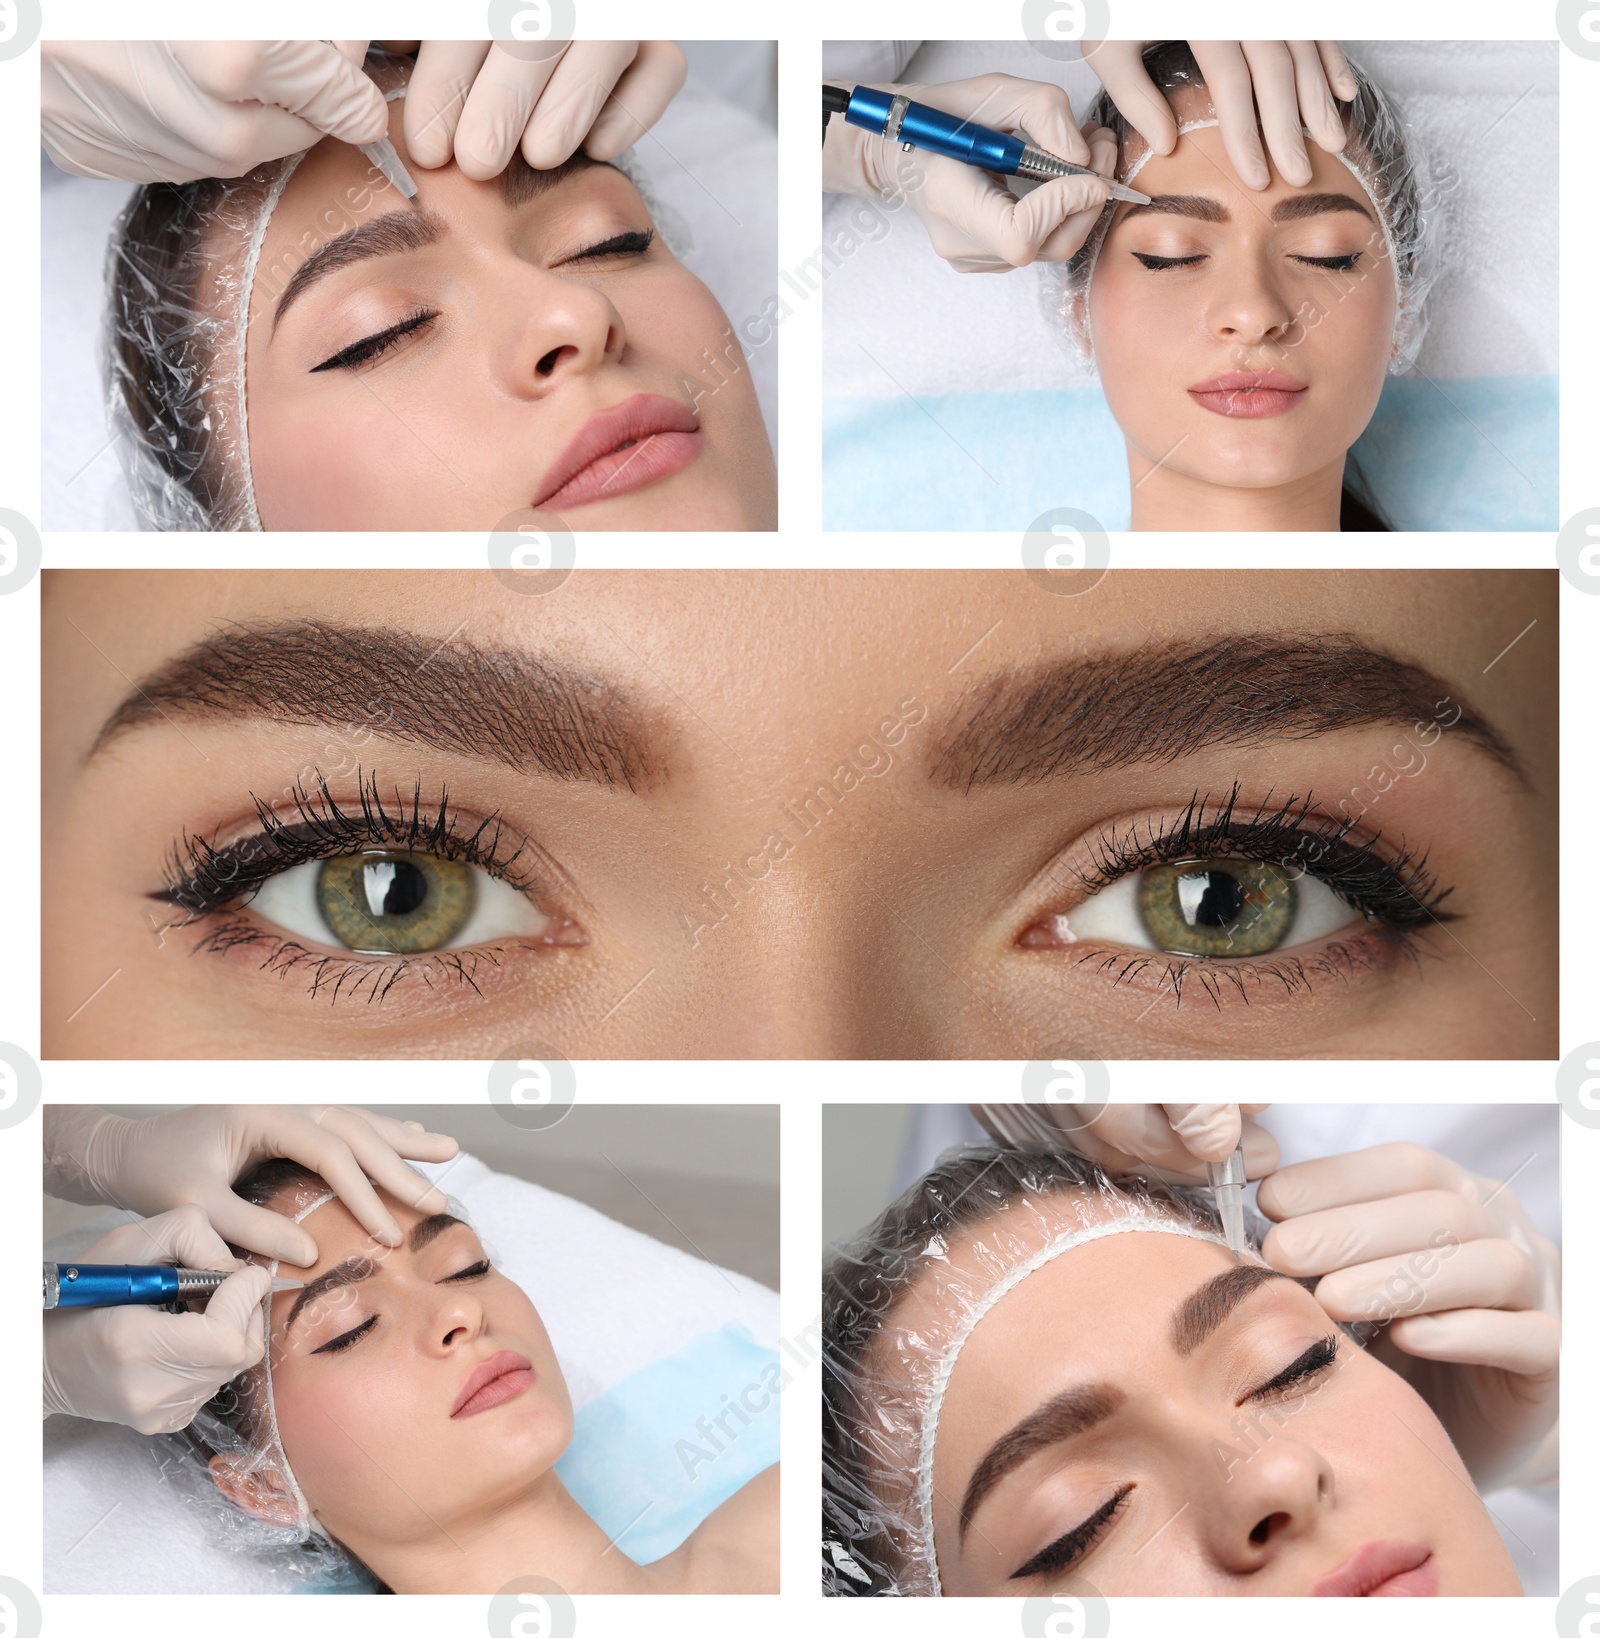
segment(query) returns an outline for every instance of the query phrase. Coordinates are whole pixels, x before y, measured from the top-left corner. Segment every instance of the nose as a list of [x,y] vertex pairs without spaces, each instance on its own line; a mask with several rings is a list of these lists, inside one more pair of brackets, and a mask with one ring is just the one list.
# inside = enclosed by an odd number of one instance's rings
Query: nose
[[515,396],[540,399],[609,362],[619,361],[628,339],[622,317],[604,292],[577,280],[534,269],[523,271],[506,294],[506,309],[512,329],[510,344],[505,353],[506,389]]
[[431,1288],[430,1300],[425,1303],[425,1314],[419,1338],[423,1351],[435,1357],[446,1358],[477,1339],[484,1328],[484,1314],[481,1302],[468,1288],[439,1285]]
[[1218,339],[1237,346],[1252,348],[1268,343],[1287,344],[1298,320],[1296,310],[1279,289],[1267,268],[1252,258],[1238,269],[1212,303],[1208,316],[1209,328]]
[[1295,1436],[1275,1418],[1263,1417],[1259,1424],[1237,1417],[1213,1447],[1227,1473],[1222,1483],[1211,1483],[1202,1522],[1213,1558],[1233,1574],[1250,1574],[1267,1567],[1286,1546],[1316,1529],[1323,1509],[1333,1500],[1333,1469],[1319,1451]]

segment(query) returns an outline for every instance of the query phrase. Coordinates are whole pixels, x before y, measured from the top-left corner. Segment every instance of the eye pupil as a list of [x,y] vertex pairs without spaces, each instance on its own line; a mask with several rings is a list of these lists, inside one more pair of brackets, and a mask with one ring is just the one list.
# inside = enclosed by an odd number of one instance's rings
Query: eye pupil
[[1177,883],[1179,904],[1185,921],[1191,926],[1223,927],[1236,920],[1244,909],[1246,898],[1244,889],[1236,877],[1221,871],[1207,870],[1180,877]]
[[418,909],[427,897],[428,883],[422,871],[409,861],[399,860],[367,861],[363,867],[363,882],[368,907],[373,916],[407,915]]
[[1243,957],[1265,954],[1281,945],[1295,923],[1298,900],[1295,884],[1289,873],[1274,864],[1246,860],[1194,860],[1148,868],[1139,878],[1138,905],[1143,925],[1156,947],[1173,954],[1222,957]]
[[341,944],[353,950],[381,954],[412,953],[439,949],[455,938],[470,921],[478,899],[473,869],[462,862],[422,855],[373,851],[330,858],[321,864],[316,883],[316,903],[329,930]]

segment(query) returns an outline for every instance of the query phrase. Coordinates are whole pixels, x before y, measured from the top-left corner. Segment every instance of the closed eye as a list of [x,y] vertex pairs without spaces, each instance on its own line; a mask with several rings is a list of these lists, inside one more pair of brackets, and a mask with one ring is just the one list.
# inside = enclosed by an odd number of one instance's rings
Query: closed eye
[[1281,1372],[1249,1393],[1245,1398],[1255,1400],[1285,1389],[1328,1370],[1337,1361],[1338,1335],[1329,1335],[1308,1348]]
[[436,311],[422,310],[384,330],[359,340],[312,368],[309,373],[319,373],[336,369],[350,369],[374,360],[397,345],[406,337],[429,327],[439,315]]
[[1360,250],[1343,255],[1320,257],[1296,255],[1293,259],[1306,265],[1329,270],[1348,271],[1353,269],[1363,254]]
[[1093,1514],[1044,1548],[1011,1575],[1010,1579],[1026,1579],[1039,1575],[1064,1571],[1083,1558],[1121,1509],[1133,1486],[1125,1486]]
[[646,252],[656,237],[653,230],[633,230],[616,235],[586,247],[565,258],[559,265],[570,265],[581,262]]
[[1149,270],[1162,270],[1176,267],[1194,265],[1206,259],[1204,253],[1197,253],[1181,257],[1167,257],[1135,251],[1131,253]]
[[471,1266],[447,1277],[443,1283],[449,1283],[468,1280],[481,1277],[490,1271],[492,1266],[489,1259],[485,1258]]
[[311,1351],[316,1354],[337,1353],[351,1346],[369,1332],[376,1323],[375,1315],[358,1326],[336,1337]]

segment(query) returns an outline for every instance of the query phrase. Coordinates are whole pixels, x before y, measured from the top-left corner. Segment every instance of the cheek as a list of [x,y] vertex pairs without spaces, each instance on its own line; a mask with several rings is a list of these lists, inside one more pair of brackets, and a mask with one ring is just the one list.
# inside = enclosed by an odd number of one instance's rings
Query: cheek
[[393,1471],[397,1462],[407,1466],[426,1459],[425,1416],[407,1413],[404,1379],[388,1362],[366,1367],[353,1362],[339,1369],[317,1370],[291,1365],[274,1371],[273,1386],[280,1436],[293,1473],[314,1509],[337,1497],[360,1496],[370,1490],[375,1461]]
[[249,412],[252,476],[261,517],[267,528],[367,529],[373,526],[374,506],[387,500],[408,477],[414,480],[414,465],[406,460],[406,442],[394,436],[395,418],[370,394],[335,401],[316,413],[288,413],[288,397],[268,385],[259,393],[251,390]]

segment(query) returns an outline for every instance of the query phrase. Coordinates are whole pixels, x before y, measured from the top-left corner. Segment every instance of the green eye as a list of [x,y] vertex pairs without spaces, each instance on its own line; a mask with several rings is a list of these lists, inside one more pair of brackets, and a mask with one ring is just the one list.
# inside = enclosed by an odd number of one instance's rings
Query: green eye
[[1169,953],[1202,956],[1249,956],[1263,954],[1279,947],[1295,921],[1298,896],[1295,880],[1281,868],[1270,864],[1243,860],[1200,860],[1150,867],[1140,875],[1137,911],[1154,946]]
[[478,899],[476,871],[466,863],[414,853],[367,852],[326,859],[317,868],[315,904],[338,941],[356,952],[411,953],[435,950],[449,944],[470,921]]

